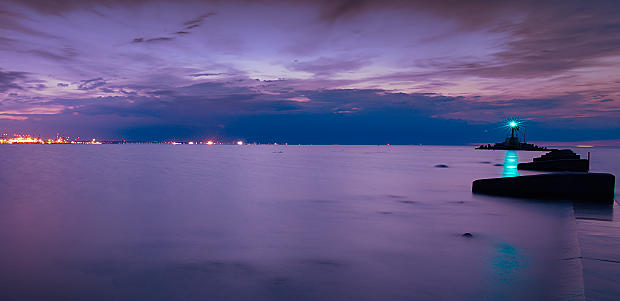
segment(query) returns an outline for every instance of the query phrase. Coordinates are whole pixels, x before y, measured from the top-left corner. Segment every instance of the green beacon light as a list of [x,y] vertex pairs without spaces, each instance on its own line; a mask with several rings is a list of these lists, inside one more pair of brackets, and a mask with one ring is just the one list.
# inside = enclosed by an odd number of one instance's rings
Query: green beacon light
[[516,120],[509,120],[507,124],[508,126],[511,130],[511,140],[514,139],[515,139],[514,136],[515,130],[519,131],[519,122]]

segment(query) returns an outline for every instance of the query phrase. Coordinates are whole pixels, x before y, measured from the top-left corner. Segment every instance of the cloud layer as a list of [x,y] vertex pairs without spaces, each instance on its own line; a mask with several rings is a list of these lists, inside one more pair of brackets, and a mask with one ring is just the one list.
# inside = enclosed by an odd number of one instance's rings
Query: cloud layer
[[[180,1],[135,0],[129,1],[26,0],[6,2],[0,13],[0,130],[45,131],[113,138],[166,138],[216,135],[266,139],[296,139],[308,143],[360,136],[354,143],[373,143],[377,138],[410,136],[409,143],[451,141],[448,133],[467,124],[472,130],[466,140],[481,140],[493,123],[508,115],[520,115],[541,129],[566,127],[608,140],[620,136],[620,19],[620,4],[614,1],[369,1],[359,0],[337,1]],[[411,134],[421,127],[433,129],[428,136]],[[326,138],[324,128],[331,127],[332,138]]]

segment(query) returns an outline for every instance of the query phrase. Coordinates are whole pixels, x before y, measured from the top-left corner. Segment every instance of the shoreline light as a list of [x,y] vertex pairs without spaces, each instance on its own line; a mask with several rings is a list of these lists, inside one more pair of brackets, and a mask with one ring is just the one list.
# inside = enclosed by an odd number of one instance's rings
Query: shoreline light
[[[74,144],[72,145],[81,144],[166,144],[173,145],[186,144],[195,145],[199,144],[214,145],[226,144],[231,145],[240,145],[253,144],[251,143],[247,143],[243,140],[234,140],[226,142],[222,142],[211,139],[204,141],[176,141],[172,140],[166,141],[149,141],[145,142],[141,141],[136,142],[123,140],[115,140],[99,141],[94,138],[88,139],[77,137],[78,138],[63,137],[58,135],[54,138],[43,138],[27,134],[16,134],[10,135],[7,133],[0,133],[0,144]],[[258,143],[254,142],[255,146]]]

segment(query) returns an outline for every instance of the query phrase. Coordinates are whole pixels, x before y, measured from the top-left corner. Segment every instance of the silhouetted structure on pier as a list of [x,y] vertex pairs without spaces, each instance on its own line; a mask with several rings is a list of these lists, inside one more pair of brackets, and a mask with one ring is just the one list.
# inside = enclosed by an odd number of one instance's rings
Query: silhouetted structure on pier
[[537,151],[544,151],[549,150],[545,147],[542,147],[531,144],[526,143],[525,140],[522,143],[519,139],[518,135],[514,135],[520,130],[520,126],[519,122],[515,120],[512,120],[507,123],[507,127],[509,127],[511,132],[511,136],[506,138],[504,142],[501,142],[493,144],[482,145],[477,148],[478,149],[503,150],[514,150]]

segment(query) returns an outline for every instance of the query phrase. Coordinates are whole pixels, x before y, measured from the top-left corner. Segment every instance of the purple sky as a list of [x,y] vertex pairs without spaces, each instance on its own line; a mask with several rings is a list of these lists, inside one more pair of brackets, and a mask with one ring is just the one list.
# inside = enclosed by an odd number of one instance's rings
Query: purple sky
[[50,135],[92,136],[102,139],[189,139],[215,137],[269,141],[381,143],[385,140],[406,143],[450,143],[450,133],[459,132],[459,142],[497,140],[491,133],[505,116],[518,115],[528,121],[533,135],[548,140],[573,140],[620,139],[620,1],[362,1],[276,1],[31,0],[3,1],[0,7],[0,130]]

